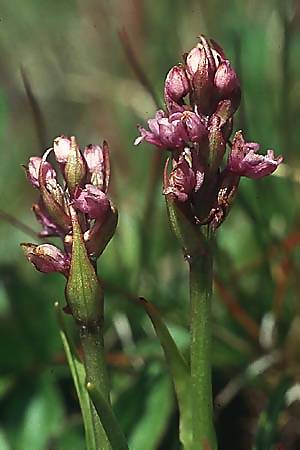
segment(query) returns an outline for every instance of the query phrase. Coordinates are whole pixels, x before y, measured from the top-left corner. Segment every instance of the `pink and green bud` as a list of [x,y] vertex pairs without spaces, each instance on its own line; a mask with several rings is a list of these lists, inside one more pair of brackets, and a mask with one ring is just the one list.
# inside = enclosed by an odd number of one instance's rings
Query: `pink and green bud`
[[241,130],[235,134],[231,151],[229,155],[227,169],[240,176],[245,176],[251,178],[260,178],[272,174],[283,161],[283,156],[275,157],[273,150],[268,150],[266,155],[261,155],[256,152],[261,148],[259,144],[250,142],[250,143],[245,142]]
[[68,160],[69,155],[71,148],[71,139],[63,135],[54,139],[53,148],[57,162],[61,164],[66,164]]
[[59,272],[67,276],[70,266],[70,260],[68,256],[63,252],[53,245],[49,244],[36,245],[34,244],[25,243],[21,245],[26,257],[35,267],[39,271],[45,273]]

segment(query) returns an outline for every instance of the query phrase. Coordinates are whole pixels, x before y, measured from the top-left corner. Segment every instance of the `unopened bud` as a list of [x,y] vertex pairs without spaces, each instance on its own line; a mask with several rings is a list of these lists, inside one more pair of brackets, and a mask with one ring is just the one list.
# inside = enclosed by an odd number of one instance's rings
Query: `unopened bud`
[[170,113],[180,111],[182,108],[183,103],[183,99],[190,91],[190,84],[187,76],[186,71],[183,65],[179,64],[179,65],[172,67],[168,74],[166,78],[164,91],[165,93],[165,101],[167,106]]
[[57,162],[61,164],[66,164],[68,159],[71,148],[71,140],[63,135],[54,139],[53,148]]
[[214,81],[215,86],[217,90],[218,95],[220,99],[227,99],[231,100],[233,107],[234,111],[237,109],[240,103],[241,94],[240,83],[236,73],[232,68],[228,60],[224,60],[219,66],[216,71]]
[[84,325],[98,325],[101,319],[103,311],[103,295],[100,284],[93,266],[89,258],[83,237],[82,231],[75,211],[71,205],[70,210],[72,221],[72,228],[73,234],[71,256],[71,263],[69,275],[66,287],[66,296],[68,304],[71,310],[72,314],[76,321]]

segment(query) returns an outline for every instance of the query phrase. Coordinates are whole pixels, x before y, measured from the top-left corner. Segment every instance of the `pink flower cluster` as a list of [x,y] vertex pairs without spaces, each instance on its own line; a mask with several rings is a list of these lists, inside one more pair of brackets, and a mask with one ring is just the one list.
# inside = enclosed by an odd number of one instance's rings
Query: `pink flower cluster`
[[[101,238],[102,230],[106,223],[116,212],[107,195],[110,175],[109,154],[108,144],[104,142],[102,147],[95,145],[88,145],[82,153],[74,137],[60,136],[54,140],[53,147],[45,152],[43,157],[31,157],[25,169],[27,178],[33,187],[39,190],[40,195],[38,202],[33,205],[33,211],[42,228],[40,236],[44,238],[53,237],[61,237],[63,244],[63,251],[50,243],[40,245],[30,244],[21,244],[28,260],[41,272],[59,272],[68,276],[70,266],[72,242],[72,214],[77,214],[80,224],[88,256],[93,260],[100,255],[104,247],[104,242]],[[56,168],[48,161],[48,157],[53,151]]]
[[[217,228],[223,221],[236,192],[240,177],[261,178],[274,172],[284,158],[274,156],[273,150],[268,150],[266,155],[258,155],[259,144],[245,142],[241,131],[236,132],[231,145],[230,138],[233,127],[233,116],[240,104],[241,92],[239,79],[220,46],[214,41],[201,36],[200,41],[185,57],[184,63],[172,67],[165,80],[164,93],[166,111],[159,110],[153,119],[148,120],[148,129],[139,126],[140,135],[135,141],[136,146],[145,141],[159,148],[171,151],[172,169],[164,181],[164,194],[171,196],[179,202],[188,202],[196,223],[211,223],[212,228]],[[223,161],[227,146],[230,148],[226,164]]]

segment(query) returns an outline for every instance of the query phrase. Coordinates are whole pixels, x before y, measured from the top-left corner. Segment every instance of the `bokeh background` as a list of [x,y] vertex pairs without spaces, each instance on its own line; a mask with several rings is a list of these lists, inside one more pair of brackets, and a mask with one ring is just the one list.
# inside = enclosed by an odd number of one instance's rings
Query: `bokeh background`
[[53,309],[54,300],[63,301],[63,277],[38,273],[24,260],[19,242],[37,242],[31,231],[39,231],[30,209],[38,194],[27,183],[21,166],[32,155],[40,155],[59,134],[75,134],[82,146],[107,139],[110,145],[113,169],[111,195],[121,214],[117,234],[101,259],[98,270],[106,286],[105,338],[115,411],[128,438],[132,450],[178,450],[178,416],[172,387],[159,345],[146,315],[133,301],[141,294],[158,306],[180,348],[185,352],[188,345],[188,299],[187,266],[168,226],[161,184],[161,168],[158,154],[149,145],[133,148],[137,123],[143,123],[156,111],[153,97],[137,77],[147,77],[157,99],[161,103],[164,78],[169,68],[180,60],[182,54],[194,46],[200,32],[212,37],[222,45],[240,76],[243,88],[243,98],[235,129],[244,128],[247,140],[260,142],[263,150],[273,148],[285,156],[285,163],[275,175],[259,181],[243,179],[233,211],[217,234],[213,313],[213,372],[217,428],[221,450],[249,450],[256,441],[258,450],[300,450],[300,329],[299,289],[300,259],[299,203],[300,161],[300,1],[282,0],[64,0],[58,1],[2,0],[0,11],[0,396],[0,450],[83,450],[84,446],[82,423],[74,389],[65,360]]

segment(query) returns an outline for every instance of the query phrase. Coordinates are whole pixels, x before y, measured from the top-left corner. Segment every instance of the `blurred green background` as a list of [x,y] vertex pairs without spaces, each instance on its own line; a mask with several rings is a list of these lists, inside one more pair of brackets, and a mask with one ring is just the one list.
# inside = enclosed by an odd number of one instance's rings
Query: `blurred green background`
[[37,242],[15,219],[38,231],[30,206],[38,194],[27,183],[21,166],[32,155],[40,155],[59,134],[76,135],[81,145],[108,140],[111,149],[112,167],[111,196],[119,209],[120,217],[117,234],[101,259],[99,272],[106,286],[106,345],[115,411],[128,438],[132,450],[178,450],[178,414],[170,381],[159,345],[146,315],[132,300],[141,294],[158,306],[179,346],[185,353],[188,345],[188,299],[187,266],[168,226],[161,184],[160,169],[157,153],[149,146],[133,147],[137,123],[143,123],[155,113],[155,104],[146,89],[140,83],[124,49],[124,43],[143,69],[160,101],[165,76],[169,68],[180,60],[182,54],[194,46],[201,32],[219,41],[237,70],[242,82],[243,98],[235,129],[244,128],[247,140],[260,142],[263,150],[273,148],[285,156],[285,163],[275,175],[259,181],[243,179],[234,208],[217,235],[213,313],[214,346],[212,355],[217,428],[221,450],[248,450],[256,439],[260,450],[275,449],[300,450],[300,311],[299,307],[300,233],[299,229],[300,133],[300,1],[259,0],[64,0],[58,1],[2,0],[0,12],[0,337],[0,450],[84,450],[83,431],[79,408],[64,356],[53,311],[53,301],[63,300],[64,280],[58,275],[44,275],[36,272],[24,259],[19,242]]

